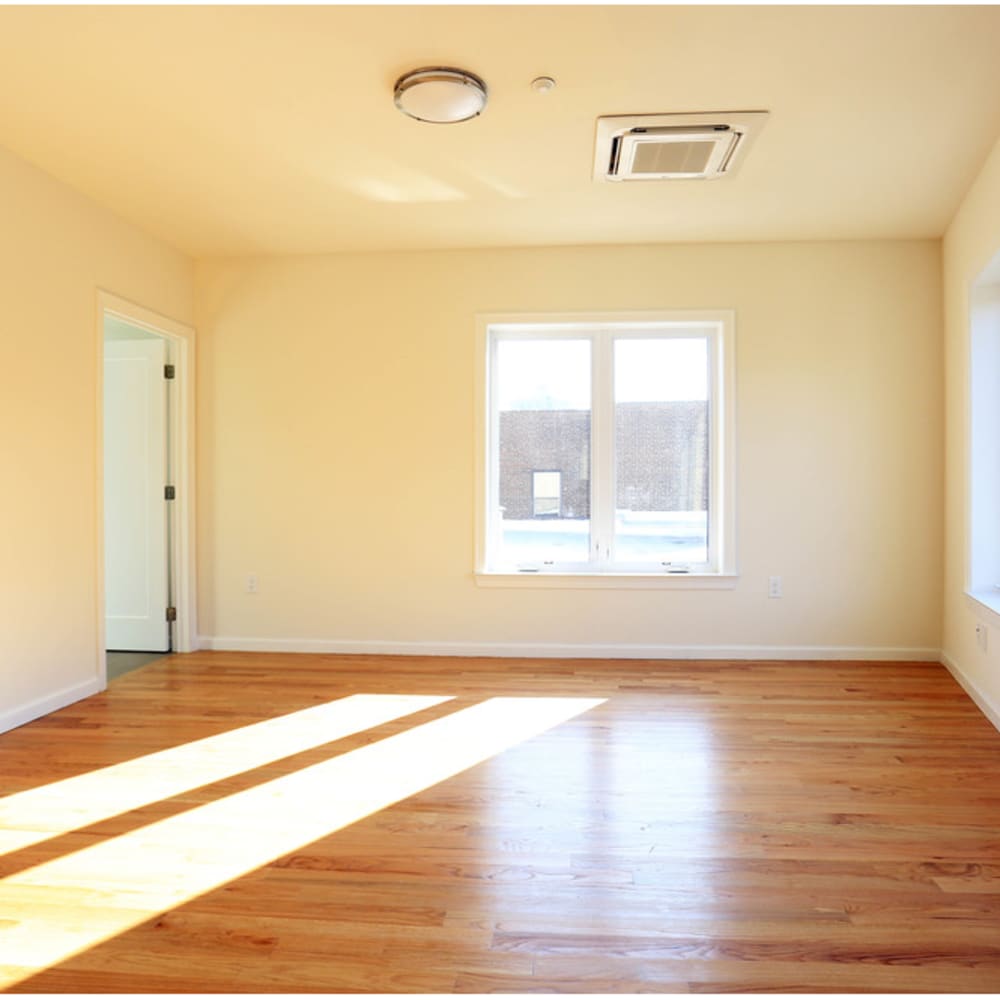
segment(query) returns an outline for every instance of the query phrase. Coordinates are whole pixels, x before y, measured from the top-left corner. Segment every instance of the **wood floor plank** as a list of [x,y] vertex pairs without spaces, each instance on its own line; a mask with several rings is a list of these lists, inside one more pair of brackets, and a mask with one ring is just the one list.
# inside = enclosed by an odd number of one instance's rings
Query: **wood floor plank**
[[[942,666],[927,663],[509,660],[209,652],[166,657],[116,679],[109,690],[0,737],[0,981],[12,992],[1000,992],[1000,738]],[[341,738],[323,733],[285,756],[255,742],[253,760],[200,780],[196,758],[166,784],[179,790],[148,801],[134,788],[119,806],[113,781],[100,786],[75,827],[71,809],[17,814],[18,793],[133,761],[128,773],[155,788],[171,750],[358,694],[449,697],[452,700]],[[348,788],[333,778],[302,784],[311,768],[342,759],[345,767],[400,733],[427,732],[426,754],[402,761],[417,791],[300,844],[282,811],[330,803]],[[435,726],[491,699],[521,699],[511,713],[544,699],[592,700],[466,769],[447,768],[460,747],[435,744]],[[190,816],[202,843],[179,843],[169,870],[144,870],[151,831]],[[250,861],[239,877],[214,882],[209,870],[229,843]],[[275,787],[274,812],[251,814],[236,807],[248,792]],[[258,857],[253,850],[258,825],[269,846]],[[66,948],[41,947],[41,927]]]

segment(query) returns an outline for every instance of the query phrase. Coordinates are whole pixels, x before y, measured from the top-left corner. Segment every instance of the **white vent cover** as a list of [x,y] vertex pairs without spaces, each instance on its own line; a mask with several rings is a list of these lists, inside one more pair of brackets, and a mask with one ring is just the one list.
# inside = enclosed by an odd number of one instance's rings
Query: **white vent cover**
[[768,112],[732,112],[725,113],[612,116],[598,118],[594,171],[594,178],[614,181],[676,179],[711,179],[731,175],[745,154],[753,135],[764,125]]

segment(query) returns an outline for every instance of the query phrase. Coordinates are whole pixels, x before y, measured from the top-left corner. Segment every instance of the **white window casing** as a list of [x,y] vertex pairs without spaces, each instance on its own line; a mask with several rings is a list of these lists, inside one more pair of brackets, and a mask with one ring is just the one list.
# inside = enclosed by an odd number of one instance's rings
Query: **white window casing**
[[[602,588],[727,589],[736,585],[735,514],[735,395],[734,314],[730,311],[660,312],[539,315],[484,315],[477,317],[476,386],[476,500],[475,579],[480,586]],[[626,541],[620,521],[628,511],[616,510],[615,343],[640,342],[645,339],[668,343],[675,340],[706,343],[708,412],[707,523],[704,557],[690,562],[649,557],[630,559],[621,554],[615,540]],[[549,559],[517,562],[502,543],[504,524],[500,500],[500,430],[498,372],[498,344],[520,340],[588,342],[590,346],[589,503],[585,528],[589,525],[589,553],[574,548],[572,560]],[[572,486],[563,476],[560,482],[561,503],[568,504]],[[544,531],[559,529],[534,511],[535,527]],[[543,460],[537,471],[549,471]]]

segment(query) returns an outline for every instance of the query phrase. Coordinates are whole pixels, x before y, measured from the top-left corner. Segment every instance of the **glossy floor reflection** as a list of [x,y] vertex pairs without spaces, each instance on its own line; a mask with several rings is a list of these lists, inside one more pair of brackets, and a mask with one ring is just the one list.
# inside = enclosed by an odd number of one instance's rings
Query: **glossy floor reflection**
[[[165,912],[450,777],[599,704],[600,700],[575,698],[495,698],[287,775],[0,879],[0,911],[15,918],[0,925],[0,988],[6,987]],[[396,716],[415,709],[411,702],[434,700],[386,698]],[[364,712],[356,696],[337,704],[345,712]],[[378,704],[373,714],[385,722],[387,707]]]
[[[37,970],[10,987],[15,992],[730,992],[997,992],[1000,982],[1000,737],[945,671],[933,664],[520,661],[205,653],[147,667],[119,688],[0,737],[10,801],[37,788],[246,726],[359,694],[453,699],[321,746],[61,834],[0,857],[0,888],[9,893],[0,920],[10,942],[23,932]],[[521,708],[548,699],[600,702],[547,725]],[[493,703],[507,742],[492,745],[479,711]],[[51,920],[63,950],[44,944],[38,921]],[[1,961],[26,969],[23,947]]]
[[234,729],[215,735],[0,798],[0,853],[22,849],[50,838],[257,768],[261,766],[346,737],[447,701],[445,697],[372,695],[358,694]]

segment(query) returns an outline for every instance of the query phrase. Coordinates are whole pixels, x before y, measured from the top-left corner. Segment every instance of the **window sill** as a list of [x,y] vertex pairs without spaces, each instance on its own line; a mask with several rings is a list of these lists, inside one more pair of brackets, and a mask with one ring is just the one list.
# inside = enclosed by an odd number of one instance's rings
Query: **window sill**
[[678,589],[729,590],[736,588],[739,578],[736,574],[651,574],[600,573],[578,574],[501,572],[476,572],[475,583],[481,587],[541,588],[560,589]]
[[1000,590],[988,589],[966,590],[965,594],[968,602],[974,613],[981,615],[985,612],[986,621],[996,628],[1000,628]]

